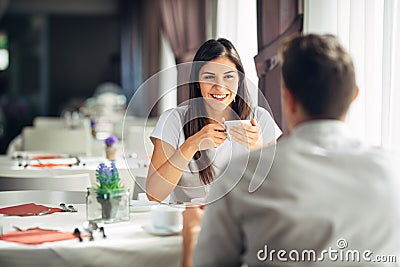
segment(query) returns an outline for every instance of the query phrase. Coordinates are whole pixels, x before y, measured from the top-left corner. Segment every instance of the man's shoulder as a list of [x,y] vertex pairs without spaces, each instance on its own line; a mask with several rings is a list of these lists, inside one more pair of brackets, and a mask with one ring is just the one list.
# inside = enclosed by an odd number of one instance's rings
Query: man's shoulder
[[259,187],[266,179],[273,164],[276,149],[275,146],[269,146],[261,149],[252,151],[233,158],[228,164],[222,177],[216,181],[214,187],[218,187],[220,190],[232,192],[230,191],[237,191],[239,192],[251,190],[255,187]]

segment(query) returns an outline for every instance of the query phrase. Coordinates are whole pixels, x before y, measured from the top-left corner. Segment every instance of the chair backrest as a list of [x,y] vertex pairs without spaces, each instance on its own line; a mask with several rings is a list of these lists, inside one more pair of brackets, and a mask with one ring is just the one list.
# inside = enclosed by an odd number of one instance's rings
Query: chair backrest
[[[50,129],[55,128],[61,129],[64,128],[68,128],[68,126],[65,120],[65,118],[61,117],[51,117],[39,116],[34,118],[33,122],[33,126],[36,128]],[[75,127],[78,128],[83,128],[90,129],[90,120],[87,118],[78,118],[75,123]]]
[[59,117],[35,117],[33,121],[33,126],[36,128],[44,128],[48,129],[55,128],[63,128],[66,126],[64,121],[63,118]]
[[29,190],[45,190],[68,191],[77,191],[86,192],[86,189],[91,186],[90,177],[87,173],[83,174],[79,174],[56,176],[23,176],[17,173],[14,175],[0,175],[0,191],[6,191]]
[[146,183],[148,168],[144,167],[140,168],[136,168],[127,170],[129,171],[128,175],[134,180],[134,184],[132,196],[133,199],[138,199],[139,194],[141,193],[145,193]]
[[150,139],[150,135],[155,127],[130,126],[124,134],[124,148],[126,152],[131,153],[135,153],[139,157],[151,155],[153,151],[153,145]]
[[92,138],[89,129],[83,128],[78,129],[42,128],[25,127],[22,132],[23,146],[23,151],[39,151],[46,152],[63,153],[81,155],[91,155],[91,144]]
[[25,203],[34,202],[38,204],[52,204],[57,206],[61,203],[72,204],[86,204],[86,192],[66,191],[37,190],[32,191],[28,190],[29,191],[0,191],[0,205],[4,206]]
[[125,127],[134,126],[140,126],[151,127],[155,127],[159,119],[158,117],[144,118],[136,117],[127,115],[124,118]]

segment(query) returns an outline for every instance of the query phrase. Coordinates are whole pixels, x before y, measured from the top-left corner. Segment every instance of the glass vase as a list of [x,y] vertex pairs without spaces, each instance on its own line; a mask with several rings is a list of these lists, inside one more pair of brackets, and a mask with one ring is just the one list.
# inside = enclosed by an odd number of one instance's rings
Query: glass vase
[[86,204],[86,210],[87,220],[90,221],[105,223],[111,223],[125,221],[130,221],[130,216],[129,209],[130,193],[128,188],[120,189],[116,189],[108,193],[101,194],[97,190],[97,188],[91,188],[93,187],[87,189]]

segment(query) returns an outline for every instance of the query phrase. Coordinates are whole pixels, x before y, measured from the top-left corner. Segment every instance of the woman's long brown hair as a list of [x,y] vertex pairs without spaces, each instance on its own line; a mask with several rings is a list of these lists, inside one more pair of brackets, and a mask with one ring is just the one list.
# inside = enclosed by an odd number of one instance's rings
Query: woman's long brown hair
[[[211,39],[205,42],[198,50],[193,60],[190,78],[189,89],[190,91],[189,96],[188,109],[184,119],[185,123],[183,128],[186,139],[198,132],[205,126],[209,124],[208,115],[206,111],[200,88],[199,79],[199,73],[201,68],[210,61],[219,57],[225,57],[231,60],[235,65],[239,75],[239,84],[237,94],[231,108],[237,119],[248,119],[252,111],[249,102],[248,90],[245,80],[245,74],[242,62],[235,48],[230,41],[222,38],[217,40]],[[198,168],[200,178],[203,184],[208,184],[212,182],[215,176],[215,171],[207,151],[197,151],[193,157]]]

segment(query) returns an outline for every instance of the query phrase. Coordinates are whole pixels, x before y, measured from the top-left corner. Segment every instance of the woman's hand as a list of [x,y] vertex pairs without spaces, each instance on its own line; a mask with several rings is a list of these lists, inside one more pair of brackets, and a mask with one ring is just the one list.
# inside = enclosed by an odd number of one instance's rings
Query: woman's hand
[[155,140],[153,153],[146,181],[146,192],[149,199],[155,201],[161,201],[167,197],[174,189],[179,182],[185,169],[197,151],[217,147],[223,143],[227,136],[225,132],[225,126],[221,124],[208,124],[195,134],[190,137],[177,149],[176,149],[169,144],[161,140],[157,139]]
[[230,127],[230,133],[233,139],[234,140],[239,143],[249,148],[250,149],[257,149],[262,147],[263,146],[263,142],[261,138],[259,127],[257,122],[254,118],[251,121],[251,126],[246,124],[242,124],[241,126],[234,126]]
[[217,124],[212,123],[205,126],[198,132],[190,137],[189,137],[187,141],[193,144],[197,149],[198,150],[204,150],[217,147],[221,145],[225,140],[227,137],[227,135],[225,131],[225,127],[224,125],[219,123]]

